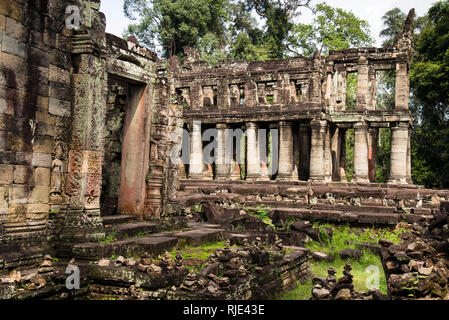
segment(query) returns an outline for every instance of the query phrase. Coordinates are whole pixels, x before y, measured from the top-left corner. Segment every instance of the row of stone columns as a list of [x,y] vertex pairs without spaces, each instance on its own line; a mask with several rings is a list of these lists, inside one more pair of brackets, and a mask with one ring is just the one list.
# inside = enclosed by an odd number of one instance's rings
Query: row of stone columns
[[[279,153],[277,179],[282,180],[307,180],[328,182],[332,181],[346,181],[346,128],[330,128],[327,120],[312,120],[309,125],[300,125],[299,138],[295,139],[293,131],[293,123],[288,121],[279,121]],[[358,183],[376,182],[376,173],[378,128],[370,128],[366,122],[359,122],[354,125],[355,138],[354,145],[354,181]],[[409,123],[400,123],[392,128],[391,155],[391,166],[390,183],[411,183],[410,138]],[[250,122],[246,124],[246,178],[252,180],[260,180],[269,179],[267,168],[268,164],[266,159],[262,159],[260,149],[260,137],[258,137],[258,124]],[[217,124],[217,139],[215,169],[216,179],[240,179],[239,170],[233,167],[237,166],[236,159],[232,159],[233,150],[227,150],[232,144],[226,132],[228,128],[226,124]],[[203,171],[203,148],[200,122],[193,122],[191,130],[190,178],[197,179],[204,178]],[[231,159],[227,159],[230,155]]]

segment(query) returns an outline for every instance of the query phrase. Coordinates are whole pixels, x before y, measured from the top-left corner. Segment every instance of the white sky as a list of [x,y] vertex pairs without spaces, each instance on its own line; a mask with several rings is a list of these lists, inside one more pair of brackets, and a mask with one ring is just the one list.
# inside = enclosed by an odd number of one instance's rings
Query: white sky
[[[421,16],[426,14],[428,10],[437,0],[327,0],[326,3],[333,7],[338,7],[348,11],[352,11],[356,16],[369,22],[372,36],[376,39],[376,46],[380,47],[383,40],[379,38],[379,34],[383,27],[382,20],[382,16],[389,10],[395,7],[399,7],[403,12],[407,13],[411,8],[415,8],[417,15]],[[121,37],[128,24],[133,22],[125,18],[123,11],[123,0],[102,0],[101,7],[101,11],[105,13],[107,20],[107,32],[114,34]],[[310,22],[313,17],[309,12],[303,9],[303,15],[299,17],[305,22]],[[319,3],[325,1],[317,0],[313,3]]]

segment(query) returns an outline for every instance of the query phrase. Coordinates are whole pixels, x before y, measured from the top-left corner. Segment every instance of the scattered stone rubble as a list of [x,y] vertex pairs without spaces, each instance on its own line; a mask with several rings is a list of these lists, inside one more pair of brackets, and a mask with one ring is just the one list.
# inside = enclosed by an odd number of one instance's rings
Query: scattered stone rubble
[[441,203],[440,211],[435,215],[435,219],[429,223],[423,224],[414,224],[411,231],[402,235],[403,242],[396,245],[386,240],[378,241],[382,245],[381,254],[383,264],[388,281],[388,290],[392,299],[440,299],[449,300],[449,289],[448,285],[449,275],[449,218],[448,216],[449,202]]

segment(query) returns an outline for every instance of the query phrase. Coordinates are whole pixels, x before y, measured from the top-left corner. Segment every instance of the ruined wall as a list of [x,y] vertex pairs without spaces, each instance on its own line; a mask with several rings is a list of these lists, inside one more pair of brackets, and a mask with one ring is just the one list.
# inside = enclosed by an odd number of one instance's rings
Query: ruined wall
[[65,11],[68,1],[26,1],[2,0],[0,6],[0,180],[0,240],[43,236],[46,232],[49,213],[53,208],[51,203],[60,202],[64,198],[65,188],[63,181],[66,174],[71,111],[71,79],[70,70],[72,66],[70,39],[72,32],[64,27]]

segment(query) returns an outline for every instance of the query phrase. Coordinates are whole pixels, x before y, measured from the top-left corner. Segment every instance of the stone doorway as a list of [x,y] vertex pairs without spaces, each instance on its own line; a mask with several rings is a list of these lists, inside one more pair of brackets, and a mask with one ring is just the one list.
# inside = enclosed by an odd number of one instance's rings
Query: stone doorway
[[142,216],[145,202],[146,186],[146,178],[148,170],[148,163],[150,148],[151,108],[149,86],[142,84],[129,82],[112,76],[109,80],[109,88],[105,132],[105,147],[103,167],[103,181],[101,203],[101,209],[102,215],[127,214]]

